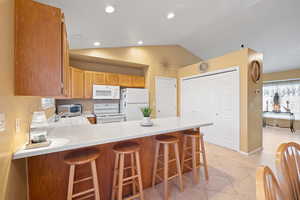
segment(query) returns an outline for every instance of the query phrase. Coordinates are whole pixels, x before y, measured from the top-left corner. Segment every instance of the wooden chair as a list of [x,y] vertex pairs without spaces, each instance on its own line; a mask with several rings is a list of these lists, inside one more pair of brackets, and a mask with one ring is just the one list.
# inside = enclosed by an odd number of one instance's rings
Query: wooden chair
[[279,185],[275,176],[270,168],[266,166],[261,166],[257,168],[256,175],[256,200],[286,200],[283,195],[282,191]]
[[[67,200],[71,200],[75,198],[78,200],[81,199],[88,199],[92,197],[96,200],[100,200],[99,188],[97,172],[95,160],[99,157],[100,153],[97,149],[90,149],[86,150],[78,151],[65,155],[64,162],[69,165],[70,165],[69,180],[68,185]],[[91,166],[92,176],[84,178],[77,180],[75,180],[75,167],[78,165],[82,165],[87,163],[90,163]],[[90,180],[94,181],[93,182],[93,188],[74,194],[73,195],[73,191],[74,185],[83,182],[88,181]]]
[[[184,133],[183,144],[183,150],[182,152],[181,167],[183,171],[185,167],[191,170],[192,170],[194,183],[198,183],[199,181],[199,173],[198,169],[201,167],[204,167],[205,177],[207,181],[209,178],[208,173],[208,169],[206,157],[205,150],[203,135],[199,132],[199,128],[198,130]],[[191,142],[191,146],[188,146],[188,140],[192,141]],[[202,158],[202,163],[201,160],[201,156]]]
[[[142,183],[141,170],[140,160],[139,153],[140,145],[136,143],[132,142],[126,142],[115,145],[113,149],[116,155],[114,169],[113,182],[112,195],[111,199],[113,200],[117,197],[117,200],[123,200],[123,187],[132,184],[132,195],[125,198],[127,200],[139,198],[142,200],[144,200],[143,187]],[[130,155],[130,165],[125,167],[125,155]],[[130,170],[130,176],[124,177],[127,171]]]
[[277,150],[276,159],[276,166],[279,173],[279,177],[280,183],[283,189],[284,194],[286,195],[287,199],[292,200],[299,200],[300,198],[300,145],[296,143],[292,142],[288,143],[281,144]]
[[[156,136],[155,141],[156,139],[156,145],[154,163],[153,173],[152,180],[152,186],[154,186],[156,182],[156,178],[157,178],[162,181],[163,181],[164,187],[164,200],[166,200],[169,198],[168,181],[176,177],[180,178],[179,179],[179,186],[181,191],[183,191],[183,187],[182,174],[180,162],[178,144],[179,140],[176,137],[168,135],[159,135],[161,136]],[[173,162],[176,162],[176,174],[169,176],[169,164]],[[175,159],[169,159],[170,145],[173,145],[175,154]],[[159,154],[160,146],[163,145],[163,151],[162,155]],[[158,175],[157,173],[162,170],[163,170],[163,178]],[[163,167],[158,169],[158,165],[159,161],[163,166]],[[159,158],[163,158],[162,160]]]

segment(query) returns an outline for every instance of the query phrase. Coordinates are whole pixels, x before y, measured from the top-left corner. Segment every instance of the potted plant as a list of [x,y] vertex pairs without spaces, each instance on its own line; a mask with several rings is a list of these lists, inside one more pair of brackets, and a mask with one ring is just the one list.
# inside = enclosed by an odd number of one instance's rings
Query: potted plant
[[143,117],[143,122],[144,124],[148,124],[151,123],[151,116],[150,118],[152,110],[150,107],[143,107],[142,109],[141,107],[141,112],[142,112],[144,119]]

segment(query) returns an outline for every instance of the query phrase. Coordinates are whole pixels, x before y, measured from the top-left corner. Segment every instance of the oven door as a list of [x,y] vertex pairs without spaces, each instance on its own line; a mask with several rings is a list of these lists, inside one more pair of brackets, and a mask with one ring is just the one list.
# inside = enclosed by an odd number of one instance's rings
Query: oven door
[[93,99],[120,99],[120,86],[116,86],[100,85],[94,85],[93,88]]

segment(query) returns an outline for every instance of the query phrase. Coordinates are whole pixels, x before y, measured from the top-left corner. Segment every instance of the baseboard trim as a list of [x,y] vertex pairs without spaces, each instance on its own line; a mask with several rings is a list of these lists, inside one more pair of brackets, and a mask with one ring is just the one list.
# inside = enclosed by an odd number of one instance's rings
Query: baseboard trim
[[250,152],[247,152],[239,151],[241,154],[249,156],[254,154],[263,150],[263,147],[260,147]]

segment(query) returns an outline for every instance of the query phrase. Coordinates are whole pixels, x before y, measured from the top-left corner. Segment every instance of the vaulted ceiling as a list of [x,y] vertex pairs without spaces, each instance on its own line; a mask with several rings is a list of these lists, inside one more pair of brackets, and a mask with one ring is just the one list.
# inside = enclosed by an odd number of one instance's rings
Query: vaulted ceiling
[[[139,40],[143,41],[143,45],[157,45],[178,44],[186,48],[195,55],[203,59],[207,59],[222,55],[231,51],[238,50],[242,44],[264,54],[264,68],[265,72],[281,71],[300,68],[300,0],[294,0],[149,0],[38,0],[44,3],[62,8],[65,14],[71,49],[93,48],[96,41],[102,44],[96,48],[132,46],[137,46]],[[115,6],[115,12],[110,14],[106,13],[104,8],[108,5]],[[166,17],[169,12],[174,12],[175,16],[172,20]]]

